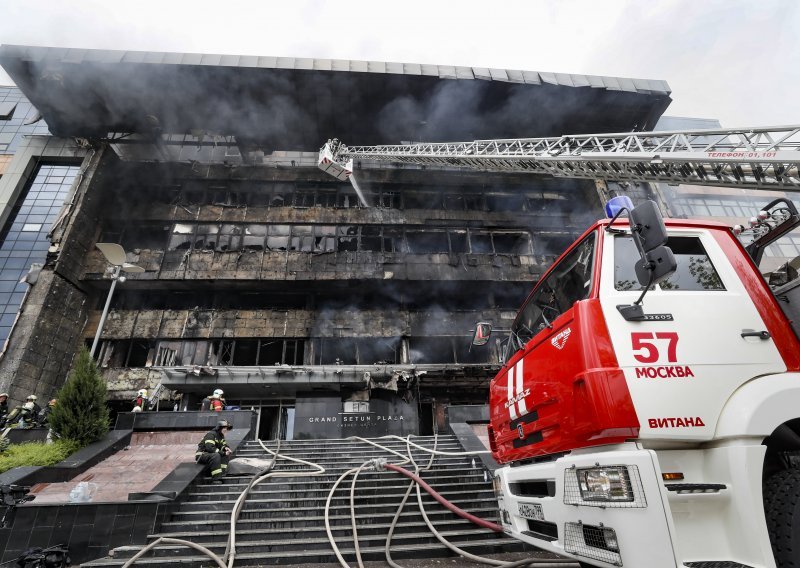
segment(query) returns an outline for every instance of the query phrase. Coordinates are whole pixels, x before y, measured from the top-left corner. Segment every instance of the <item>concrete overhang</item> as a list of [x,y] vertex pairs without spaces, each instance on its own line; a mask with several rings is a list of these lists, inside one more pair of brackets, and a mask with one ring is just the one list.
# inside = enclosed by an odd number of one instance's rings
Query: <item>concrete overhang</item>
[[665,81],[512,70],[368,61],[95,50],[6,45],[0,46],[0,63],[40,112],[56,137],[106,138],[109,133],[136,133],[148,136],[201,131],[220,136],[234,136],[241,145],[267,150],[315,151],[329,138],[337,137],[350,144],[397,143],[404,140],[435,141],[544,136],[574,133],[623,131],[651,129],[670,102],[669,88]]
[[215,388],[222,388],[229,399],[244,397],[294,396],[298,392],[319,390],[332,391],[377,388],[404,391],[421,383],[428,387],[488,386],[488,381],[499,371],[500,365],[481,364],[475,365],[424,365],[337,365],[218,367],[207,367],[191,366],[158,368],[162,375],[161,382],[164,387],[184,393],[208,394]]

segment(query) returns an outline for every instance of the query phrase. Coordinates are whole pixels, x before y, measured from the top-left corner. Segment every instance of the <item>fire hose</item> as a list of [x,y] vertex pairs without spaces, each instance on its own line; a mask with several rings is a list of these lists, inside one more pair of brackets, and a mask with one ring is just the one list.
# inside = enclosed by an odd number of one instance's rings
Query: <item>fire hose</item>
[[[463,550],[447,540],[435,527],[428,516],[423,503],[419,484],[412,480],[395,517],[392,528],[393,530],[395,524],[412,488],[416,486],[418,505],[421,515],[432,534],[451,551],[467,559],[486,564],[508,568],[513,568],[517,566],[527,566],[535,563],[539,568],[554,567],[560,567],[568,563],[574,565],[573,561],[566,559],[525,559],[511,563],[494,559],[478,556]],[[386,560],[395,568],[403,568],[392,561],[390,554],[390,542],[392,530],[388,536],[386,547]],[[420,469],[414,460],[410,448],[411,443],[407,446],[410,459],[415,467],[415,473],[419,476]],[[436,452],[451,455],[468,455],[473,452]],[[449,503],[443,503],[448,509],[452,510],[450,506],[460,509]],[[426,470],[430,468],[433,462],[432,458],[424,469]],[[493,524],[480,518],[481,523]],[[426,450],[426,448],[413,444],[416,447]],[[447,500],[438,495],[437,499]],[[493,530],[493,527],[486,527]]]
[[[342,556],[329,527],[329,510],[332,497],[342,480],[352,473],[359,473],[363,470],[380,468],[391,469],[390,465],[394,466],[399,473],[415,475],[399,466],[411,461],[419,469],[411,456],[411,446],[434,455],[463,456],[489,452],[444,452],[430,449],[411,442],[410,437],[386,436],[384,438],[398,439],[407,443],[408,458],[392,449],[359,437],[353,437],[353,439],[365,442],[403,458],[401,464],[389,464],[384,460],[379,459],[367,461],[358,468],[354,468],[342,474],[330,491],[325,508],[326,529],[330,543],[341,565],[345,568],[351,568]],[[536,564],[537,568],[563,567],[568,564],[574,566],[575,562],[570,559],[526,559],[514,562],[506,562],[474,555],[457,547],[445,539],[435,528],[426,515],[421,498],[420,486],[412,476],[412,481],[392,523],[386,544],[387,562],[395,568],[403,568],[391,560],[390,551],[390,541],[400,513],[414,484],[417,484],[418,501],[421,512],[429,528],[439,541],[454,552],[468,559],[506,568],[512,568]],[[470,520],[490,530],[504,530],[500,526],[465,512],[445,499],[423,481],[423,487],[438,501],[453,512],[461,511]],[[351,522],[355,527],[355,515],[353,501],[355,481],[351,485]],[[357,534],[354,529],[356,554],[359,567],[363,568],[357,538]],[[432,464],[433,457],[426,468]]]
[[452,512],[461,517],[468,520],[477,525],[491,530],[497,532],[503,532],[503,527],[497,524],[480,518],[458,507],[443,497],[418,475],[397,465],[380,460],[375,460],[375,468],[379,471],[386,469],[400,473],[416,482],[416,484],[430,494],[433,498]]

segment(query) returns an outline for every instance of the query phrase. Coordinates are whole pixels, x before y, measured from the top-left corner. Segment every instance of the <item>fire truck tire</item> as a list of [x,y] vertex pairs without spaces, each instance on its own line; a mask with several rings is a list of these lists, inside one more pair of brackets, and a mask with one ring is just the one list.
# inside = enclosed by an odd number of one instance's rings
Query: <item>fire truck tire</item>
[[800,470],[786,470],[778,473],[769,478],[764,485],[764,506],[767,526],[775,560],[778,568],[792,568],[800,566]]

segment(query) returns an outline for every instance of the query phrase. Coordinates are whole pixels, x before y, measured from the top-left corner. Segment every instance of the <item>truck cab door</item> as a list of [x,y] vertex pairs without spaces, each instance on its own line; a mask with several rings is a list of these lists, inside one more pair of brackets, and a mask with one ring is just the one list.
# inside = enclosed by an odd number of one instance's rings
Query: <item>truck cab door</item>
[[668,244],[678,263],[677,272],[647,293],[643,302],[646,321],[625,321],[616,306],[631,304],[642,292],[632,269],[639,255],[629,234],[606,235],[602,251],[603,259],[599,296],[618,364],[623,371],[641,428],[640,438],[664,439],[707,440],[713,437],[718,417],[725,402],[740,385],[757,376],[785,371],[786,367],[773,341],[759,333],[767,329],[752,299],[716,239],[733,238],[722,229],[684,227],[670,227]]

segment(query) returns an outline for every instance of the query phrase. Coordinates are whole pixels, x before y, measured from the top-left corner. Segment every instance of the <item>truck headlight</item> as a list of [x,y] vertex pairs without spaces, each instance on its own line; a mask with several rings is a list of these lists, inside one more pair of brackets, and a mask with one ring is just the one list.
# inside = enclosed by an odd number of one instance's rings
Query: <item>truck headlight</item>
[[635,500],[631,485],[629,473],[625,466],[611,466],[607,467],[582,468],[576,470],[581,497],[585,501],[629,502]]

